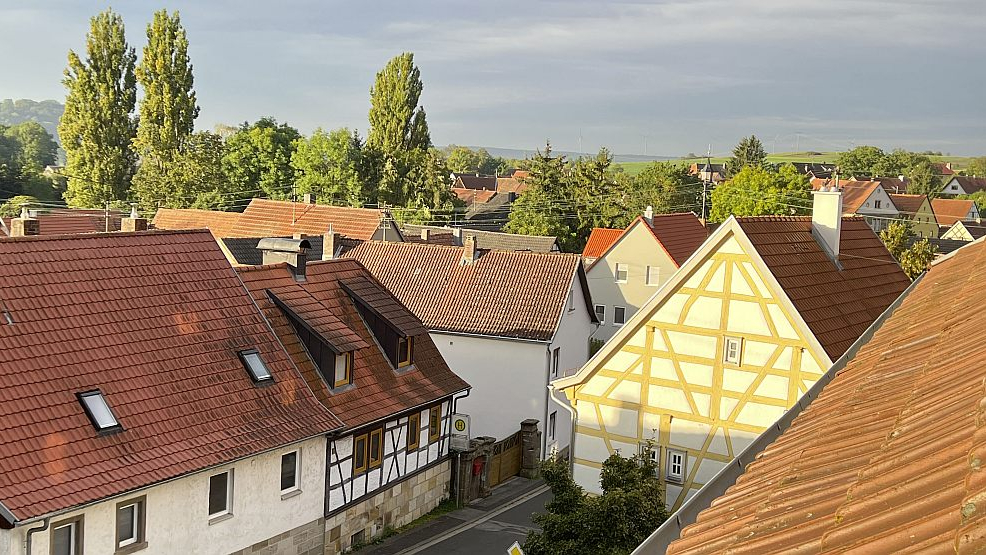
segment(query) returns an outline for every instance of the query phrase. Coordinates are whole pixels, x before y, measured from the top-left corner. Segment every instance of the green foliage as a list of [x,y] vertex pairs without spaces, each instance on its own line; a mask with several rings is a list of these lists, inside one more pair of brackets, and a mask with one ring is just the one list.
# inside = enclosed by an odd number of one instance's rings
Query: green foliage
[[922,194],[926,195],[931,199],[936,198],[940,193],[944,185],[943,179],[939,176],[932,163],[926,156],[918,156],[907,173],[910,179],[908,183],[907,190],[909,194]]
[[40,175],[46,166],[56,164],[58,146],[54,139],[41,124],[33,121],[27,121],[22,123],[8,127],[3,133],[8,138],[17,144],[17,152],[14,158],[13,163],[20,167],[21,173],[29,173]]
[[244,199],[260,195],[274,199],[291,199],[295,171],[291,166],[291,161],[300,133],[294,128],[268,117],[262,118],[253,124],[243,123],[238,131],[226,140],[225,151],[222,161],[222,168],[229,181],[227,192],[235,198]]
[[143,210],[154,210],[159,207],[178,208],[229,209],[237,198],[229,193],[228,181],[222,166],[225,149],[224,142],[219,135],[209,132],[196,132],[185,139],[185,144],[169,164],[168,170],[157,175],[155,180],[134,180],[133,195]]
[[67,158],[68,189],[65,196],[69,205],[77,207],[96,207],[106,202],[126,199],[134,167],[135,156],[130,146],[137,130],[133,112],[136,100],[135,51],[126,43],[124,23],[119,15],[107,10],[91,19],[90,31],[87,36],[86,57],[85,62],[73,51],[69,52],[63,83],[68,90],[65,108],[58,130]]
[[379,150],[384,156],[395,156],[400,153],[412,150],[425,150],[431,146],[430,135],[426,121],[425,111],[418,103],[423,87],[419,70],[413,63],[413,53],[406,52],[391,59],[383,69],[377,73],[375,83],[371,91],[371,107],[369,113],[370,130],[367,141],[368,145]]
[[507,162],[503,158],[491,156],[486,149],[473,150],[467,147],[451,145],[444,149],[447,165],[451,171],[463,173],[478,173],[482,175],[504,174],[508,168]]
[[24,205],[36,205],[40,202],[38,198],[26,195],[18,195],[8,199],[2,204],[0,204],[0,217],[15,217],[19,216]]
[[916,153],[897,148],[888,154],[874,146],[860,146],[839,155],[837,161],[841,175],[858,177],[864,175],[890,177],[905,176],[909,178],[908,193],[915,194],[925,194],[932,198],[936,197],[944,184],[934,167],[932,161],[927,154]]
[[876,147],[863,145],[839,154],[836,161],[842,175],[847,176],[872,173],[877,166],[883,159],[886,156],[882,149]]
[[766,161],[767,155],[762,143],[755,135],[751,135],[742,139],[732,151],[732,157],[727,163],[728,170],[732,175],[749,166],[758,167],[762,167],[766,165]]
[[965,171],[965,174],[982,177],[986,177],[986,156],[973,158],[970,162]]
[[361,173],[362,165],[362,143],[357,133],[344,127],[327,133],[320,128],[315,130],[310,137],[299,139],[291,159],[291,165],[295,170],[298,193],[315,193],[317,201],[321,203],[359,207],[372,198],[371,191],[366,190],[364,177]]
[[981,215],[986,208],[986,191],[978,191],[968,195],[959,195],[954,198],[961,199],[969,199],[974,200]]
[[722,222],[730,216],[792,215],[807,214],[809,210],[811,186],[806,176],[797,172],[793,165],[785,164],[775,172],[762,167],[747,166],[728,181],[718,186],[712,193],[710,220],[714,222]]
[[523,547],[527,555],[545,555],[561,553],[598,553],[614,555],[625,555],[630,553],[654,531],[668,516],[665,506],[663,487],[656,475],[656,466],[647,453],[625,458],[616,453],[603,462],[600,482],[603,492],[601,496],[589,497],[572,479],[567,462],[553,459],[542,463],[542,475],[553,492],[553,499],[546,506],[547,513],[534,515],[534,521],[541,530],[529,533]]
[[49,133],[38,122],[27,121],[8,127],[0,124],[0,198],[23,194],[54,201],[58,196],[57,184],[43,174],[45,166],[54,164],[57,150],[57,145]]
[[448,222],[455,207],[459,203],[458,199],[451,191],[448,177],[449,171],[440,152],[433,149],[425,150],[416,149],[386,159],[384,177],[377,193],[379,204],[398,208],[394,210],[395,219],[407,223],[426,223],[440,225]]
[[693,211],[701,215],[701,182],[697,177],[688,174],[688,165],[666,162],[652,162],[642,171],[635,176],[625,190],[627,194],[624,203],[625,222],[612,222],[617,224],[607,226],[616,228],[625,227],[639,214],[643,213],[647,206],[652,206],[655,214]]
[[563,250],[570,251],[572,246],[576,241],[572,228],[566,223],[567,195],[564,172],[565,161],[563,156],[552,156],[550,142],[543,152],[539,151],[531,158],[529,177],[525,180],[530,188],[513,204],[505,230],[511,233],[557,237]]
[[57,126],[65,107],[60,102],[53,100],[46,100],[38,102],[27,99],[2,99],[0,103],[0,125],[13,126],[28,121],[39,122],[52,137],[57,133]]
[[582,250],[593,228],[609,226],[618,219],[623,219],[627,216],[620,198],[615,197],[617,189],[615,180],[610,171],[613,156],[604,148],[593,158],[580,158],[572,164],[563,181],[567,190],[565,196],[569,202],[569,212],[574,213],[574,227],[570,243],[566,247],[573,252]]
[[936,253],[936,247],[924,239],[908,247],[909,243],[913,236],[912,225],[908,222],[895,221],[890,223],[879,235],[884,244],[890,253],[899,263],[904,272],[913,280],[928,268]]

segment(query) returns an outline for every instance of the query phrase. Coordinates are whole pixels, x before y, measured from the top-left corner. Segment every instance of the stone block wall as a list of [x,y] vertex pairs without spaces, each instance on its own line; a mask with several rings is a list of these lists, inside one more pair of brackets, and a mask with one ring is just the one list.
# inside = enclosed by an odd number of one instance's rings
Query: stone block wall
[[325,552],[324,543],[324,519],[317,520],[274,537],[232,554],[230,555],[321,555]]
[[371,496],[325,519],[324,526],[324,554],[329,555],[341,553],[352,546],[354,537],[361,534],[364,543],[380,535],[388,528],[399,528],[428,513],[450,495],[451,461],[447,460]]

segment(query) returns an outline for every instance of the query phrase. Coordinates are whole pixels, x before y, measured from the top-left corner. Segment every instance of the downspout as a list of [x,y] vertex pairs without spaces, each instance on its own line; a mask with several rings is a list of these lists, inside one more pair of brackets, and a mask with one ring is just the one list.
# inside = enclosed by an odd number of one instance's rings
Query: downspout
[[565,401],[568,401],[567,396],[552,384],[548,384],[549,393],[561,407],[571,414],[571,434],[569,448],[569,469],[570,475],[574,470],[574,447],[576,436],[576,428],[578,420],[578,414],[574,402],[560,402],[556,394],[560,392],[565,397]]
[[457,401],[466,398],[470,396],[471,391],[471,387],[465,390],[465,394],[458,397],[452,397],[451,412],[453,414],[457,414]]
[[546,449],[547,443],[547,428],[550,405],[550,398],[548,389],[551,385],[552,357],[552,342],[546,348],[546,381],[544,413],[544,417],[542,421],[542,428],[544,431],[542,434],[541,460],[544,460],[547,455]]
[[28,529],[26,533],[25,548],[25,555],[32,555],[32,535],[37,532],[41,532],[47,530],[49,526],[50,522],[50,517],[45,517],[43,520],[42,525],[40,526]]

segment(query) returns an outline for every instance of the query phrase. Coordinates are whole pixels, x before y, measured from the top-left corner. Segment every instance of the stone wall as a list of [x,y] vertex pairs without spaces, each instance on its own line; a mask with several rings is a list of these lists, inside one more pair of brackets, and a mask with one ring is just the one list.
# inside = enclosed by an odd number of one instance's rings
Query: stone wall
[[450,495],[451,461],[446,460],[340,511],[324,520],[324,535],[325,555],[341,553],[353,544],[354,536],[362,535],[362,541],[367,542],[380,535],[388,528],[399,528],[428,513]]
[[319,519],[310,523],[283,533],[245,549],[236,552],[230,555],[321,555],[325,552],[324,545],[324,519]]

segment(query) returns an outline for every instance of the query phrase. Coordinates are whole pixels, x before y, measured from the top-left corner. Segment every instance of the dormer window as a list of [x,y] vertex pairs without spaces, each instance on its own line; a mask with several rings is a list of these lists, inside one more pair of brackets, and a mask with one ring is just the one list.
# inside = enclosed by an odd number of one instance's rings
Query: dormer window
[[238,353],[241,360],[248,372],[252,380],[256,383],[269,382],[273,382],[273,377],[260,355],[256,349],[252,350],[242,351]]
[[352,375],[353,355],[352,351],[334,356],[334,366],[333,387],[336,388],[345,386],[352,383]]
[[398,368],[406,367],[412,364],[413,346],[413,337],[398,337],[398,351],[397,364]]
[[122,428],[105,399],[101,391],[97,390],[77,394],[83,408],[97,430],[102,432],[118,430]]

